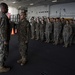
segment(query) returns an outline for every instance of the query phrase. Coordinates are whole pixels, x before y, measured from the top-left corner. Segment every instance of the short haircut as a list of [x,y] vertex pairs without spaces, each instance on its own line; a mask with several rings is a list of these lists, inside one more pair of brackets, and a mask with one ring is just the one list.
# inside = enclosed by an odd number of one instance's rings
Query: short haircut
[[7,9],[8,9],[8,5],[5,3],[1,3],[0,6],[2,6]]
[[26,15],[26,12],[21,12],[21,14]]

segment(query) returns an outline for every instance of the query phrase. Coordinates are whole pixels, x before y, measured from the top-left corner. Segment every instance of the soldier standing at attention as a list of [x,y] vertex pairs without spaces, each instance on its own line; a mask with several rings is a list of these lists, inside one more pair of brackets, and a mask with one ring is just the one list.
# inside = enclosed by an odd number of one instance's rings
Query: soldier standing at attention
[[44,41],[45,39],[45,33],[46,23],[46,19],[43,15],[41,19],[43,20],[44,26]]
[[36,23],[34,19],[34,17],[32,17],[31,20],[31,39],[34,39],[35,37],[35,27]]
[[27,60],[27,55],[28,45],[30,30],[29,32],[30,28],[30,24],[28,20],[26,18],[26,13],[25,12],[21,12],[20,17],[20,21],[18,27],[18,34],[19,46],[19,50],[21,55],[21,59],[16,62],[22,65],[24,65],[25,64]]
[[52,27],[52,23],[51,23],[49,18],[47,18],[46,26],[45,33],[46,37],[46,41],[48,44],[51,40],[49,39],[51,39]]
[[55,23],[54,24],[54,44],[57,45],[59,41],[59,36],[61,32],[61,23],[59,19],[57,18]]
[[73,20],[73,42],[75,45],[75,20]]
[[70,45],[69,43],[70,47],[73,42],[74,30],[74,26],[72,18],[70,21],[69,19],[70,25],[72,28],[72,33],[70,37]]
[[40,25],[41,23],[38,17],[36,20],[36,40],[39,40],[40,30]]
[[41,41],[44,41],[44,33],[45,29],[43,28],[45,28],[45,24],[43,20],[44,19],[41,19],[40,30],[40,37]]
[[51,42],[54,42],[54,24],[56,20],[53,18],[50,19],[52,25],[52,29],[51,38]]
[[64,45],[64,47],[68,47],[68,46],[70,42],[70,37],[72,33],[72,29],[71,24],[70,26],[68,19],[66,22],[66,25],[64,25],[63,32]]
[[63,43],[63,37],[62,32],[63,34],[63,28],[66,23],[64,18],[61,18],[61,28],[60,39],[60,43]]
[[9,52],[9,48],[8,50],[9,46],[10,34],[10,27],[8,17],[7,18],[6,14],[8,11],[8,5],[6,3],[2,3],[0,4],[1,10],[0,23],[0,72],[6,72],[10,70],[10,68],[6,68],[4,65],[4,64]]
[[41,19],[44,21],[45,25],[46,24],[46,20],[43,15]]

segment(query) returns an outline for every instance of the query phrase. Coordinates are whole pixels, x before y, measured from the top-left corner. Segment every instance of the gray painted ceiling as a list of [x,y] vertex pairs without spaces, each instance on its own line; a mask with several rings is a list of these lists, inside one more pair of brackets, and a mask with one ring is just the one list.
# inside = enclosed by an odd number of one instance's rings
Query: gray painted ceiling
[[[54,0],[0,0],[0,3],[3,2],[7,3],[10,7],[11,6],[18,8],[24,8],[31,7],[30,3],[31,5],[31,3],[35,4],[31,6],[36,6],[40,5],[38,6],[43,5],[52,5],[65,3],[75,2],[75,0],[57,0],[57,2],[53,3],[51,2]],[[12,3],[15,2],[17,3]]]

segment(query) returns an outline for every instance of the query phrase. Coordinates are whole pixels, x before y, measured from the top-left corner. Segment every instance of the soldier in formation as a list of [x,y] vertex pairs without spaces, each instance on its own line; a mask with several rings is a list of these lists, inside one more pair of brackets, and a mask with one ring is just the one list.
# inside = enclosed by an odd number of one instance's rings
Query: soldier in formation
[[59,38],[61,31],[61,23],[59,19],[57,18],[54,24],[54,43],[56,46],[59,42]]
[[30,32],[30,24],[28,20],[26,18],[26,13],[25,12],[21,12],[20,17],[20,21],[18,27],[18,34],[19,46],[19,50],[21,57],[21,59],[16,62],[22,65],[24,65],[27,61],[27,56],[28,52],[27,54],[28,47],[28,44]]
[[37,18],[36,21],[36,40],[39,40],[40,36],[39,38],[40,32],[40,25],[41,23],[39,18]]
[[52,27],[52,23],[51,23],[49,18],[47,18],[46,26],[45,31],[46,41],[48,44],[51,40]]
[[[67,47],[69,45],[70,46],[75,43],[75,20],[70,19],[70,20],[67,21],[67,20],[63,18],[59,19],[61,18],[51,18],[47,17],[49,18],[43,18],[45,17],[40,18],[38,17],[35,21],[35,26],[34,30],[36,34],[37,35],[34,34],[32,35],[36,37],[36,40],[40,40],[39,39],[43,41],[45,40],[45,42],[49,43],[50,42],[54,43],[56,45],[60,43],[60,44],[64,43],[64,47]],[[70,27],[70,32],[67,31],[66,33],[66,30],[67,28],[68,30]],[[68,27],[66,28],[65,29],[66,25],[70,26],[69,27],[69,28]],[[65,41],[68,40],[66,44],[65,46]],[[65,34],[67,34],[66,36],[65,38]],[[32,31],[32,28],[31,29]]]
[[72,27],[67,19],[65,26],[64,24],[63,33],[64,45],[64,47],[68,47],[68,46],[70,43],[70,38],[72,34]]
[[45,29],[45,23],[43,19],[41,19],[40,30],[40,37],[41,41],[44,41],[44,37]]
[[34,39],[35,37],[35,27],[36,23],[34,19],[34,17],[32,17],[31,20],[31,39]]

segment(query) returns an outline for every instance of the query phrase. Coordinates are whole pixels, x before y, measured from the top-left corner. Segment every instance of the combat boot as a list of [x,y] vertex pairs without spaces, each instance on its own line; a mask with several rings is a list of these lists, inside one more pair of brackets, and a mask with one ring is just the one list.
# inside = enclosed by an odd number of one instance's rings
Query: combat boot
[[20,64],[22,61],[22,57],[21,59],[16,62]]
[[30,39],[34,39],[34,35],[33,37]]
[[54,45],[57,45],[58,43],[59,42],[55,41]]
[[39,38],[36,38],[36,40],[39,40]]
[[27,62],[26,58],[22,57],[22,59],[21,66],[22,66]]
[[65,44],[64,47],[67,48],[68,46],[68,44]]
[[65,45],[66,49],[68,46],[69,45]]
[[0,67],[0,73],[7,72],[11,69],[10,68]]
[[25,41],[26,45],[28,42],[29,41]]
[[50,41],[47,41],[48,44]]

